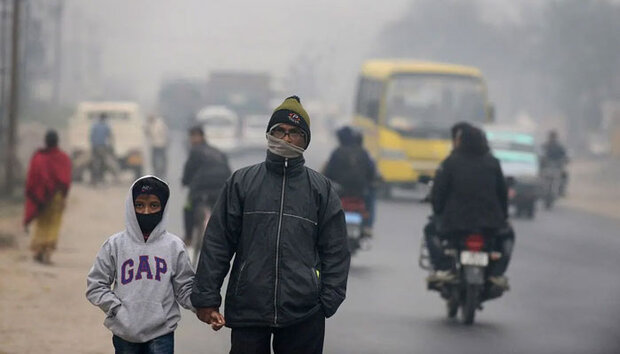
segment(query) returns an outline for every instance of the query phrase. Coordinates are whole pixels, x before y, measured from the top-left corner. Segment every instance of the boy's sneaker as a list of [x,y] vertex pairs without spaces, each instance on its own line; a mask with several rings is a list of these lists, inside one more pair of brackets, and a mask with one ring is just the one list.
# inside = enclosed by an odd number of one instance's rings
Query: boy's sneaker
[[447,270],[438,270],[432,273],[426,278],[427,282],[450,282],[454,280],[455,276],[451,271]]
[[504,276],[492,276],[488,278],[488,281],[492,284],[506,291],[510,289],[509,283],[508,282],[508,278]]

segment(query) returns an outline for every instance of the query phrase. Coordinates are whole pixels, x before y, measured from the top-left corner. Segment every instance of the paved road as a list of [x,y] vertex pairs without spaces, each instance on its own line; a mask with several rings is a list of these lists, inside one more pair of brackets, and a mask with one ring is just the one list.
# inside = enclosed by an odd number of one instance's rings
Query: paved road
[[[352,263],[347,298],[337,314],[327,321],[326,353],[502,353],[619,353],[620,335],[620,281],[616,271],[620,268],[620,225],[615,221],[563,208],[561,204],[551,212],[541,212],[535,222],[515,220],[518,241],[509,274],[513,290],[500,299],[487,303],[485,310],[477,315],[476,324],[470,328],[444,317],[444,304],[436,294],[425,291],[424,283],[425,273],[417,267],[420,232],[428,212],[428,206],[409,201],[379,203],[376,236],[371,250],[356,255]],[[178,353],[224,353],[228,351],[229,332],[226,328],[216,334],[189,313],[185,312],[176,337]],[[319,166],[329,145],[315,144],[309,155],[310,165]],[[263,159],[263,153],[232,160],[236,167]],[[173,210],[180,210],[181,193],[172,175],[175,198],[171,201]],[[180,231],[180,225],[171,224],[172,231]],[[175,163],[182,163],[182,159],[176,159]]]

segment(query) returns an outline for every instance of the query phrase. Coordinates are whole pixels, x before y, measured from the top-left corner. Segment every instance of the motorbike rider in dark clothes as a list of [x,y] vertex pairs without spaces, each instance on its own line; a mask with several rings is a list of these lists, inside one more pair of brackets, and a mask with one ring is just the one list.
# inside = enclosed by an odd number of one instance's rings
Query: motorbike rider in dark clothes
[[363,204],[364,226],[364,236],[371,236],[374,213],[373,206],[373,184],[376,178],[376,169],[375,164],[368,153],[364,148],[362,144],[363,140],[361,133],[348,126],[339,129],[336,133],[339,142],[339,146],[333,151],[323,172],[324,175],[337,184],[338,188],[338,193],[343,201],[343,206],[346,210],[347,201],[357,201]]
[[431,193],[433,216],[430,223],[426,225],[424,232],[429,253],[435,272],[426,279],[430,282],[443,282],[452,280],[454,276],[450,271],[450,258],[444,254],[441,241],[459,235],[470,230],[482,230],[496,238],[496,248],[504,255],[490,267],[489,281],[507,290],[508,282],[504,274],[508,266],[514,243],[514,233],[508,221],[508,192],[504,176],[498,160],[491,154],[483,131],[465,122],[454,125],[452,132],[454,150],[441,164],[436,173]]
[[566,167],[569,161],[568,155],[564,146],[559,141],[558,134],[556,130],[551,130],[548,135],[547,141],[542,146],[541,169],[548,168],[557,168],[561,169],[561,177],[562,179],[560,185],[559,192],[561,196],[565,195],[566,188],[568,181],[568,174]]

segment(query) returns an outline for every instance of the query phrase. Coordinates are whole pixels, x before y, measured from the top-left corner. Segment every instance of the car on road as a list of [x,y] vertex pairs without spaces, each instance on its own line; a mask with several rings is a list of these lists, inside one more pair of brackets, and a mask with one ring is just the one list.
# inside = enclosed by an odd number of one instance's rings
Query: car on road
[[240,124],[239,116],[232,110],[224,106],[213,105],[205,107],[198,112],[196,116],[196,124],[200,125],[203,127],[207,141],[215,147],[226,153],[232,152],[238,149],[240,144],[239,134]]
[[270,117],[270,113],[265,113],[263,114],[249,114],[244,117],[241,124],[241,135],[242,139],[241,146],[244,150],[262,150],[266,149],[266,127]]
[[500,162],[505,177],[509,186],[509,199],[510,203],[516,210],[516,216],[523,216],[531,219],[535,217],[537,200],[541,197],[541,183],[539,175],[540,165],[536,142],[534,136],[528,133],[522,133],[517,131],[496,129],[491,128],[486,130],[486,135],[493,154]]

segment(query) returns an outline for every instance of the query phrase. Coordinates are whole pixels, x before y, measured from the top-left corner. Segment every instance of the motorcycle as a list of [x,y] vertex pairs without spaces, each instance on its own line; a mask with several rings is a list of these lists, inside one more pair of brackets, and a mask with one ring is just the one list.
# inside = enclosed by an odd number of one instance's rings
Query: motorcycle
[[364,219],[367,213],[364,201],[362,198],[357,198],[343,197],[341,200],[342,206],[345,213],[345,219],[346,223],[348,244],[351,255],[353,255],[363,247],[364,240],[369,236],[365,234],[364,227]]
[[[429,290],[438,291],[442,298],[446,300],[447,314],[449,318],[455,318],[460,307],[461,317],[464,324],[469,325],[473,324],[475,318],[476,310],[482,309],[482,302],[500,297],[505,289],[488,282],[488,272],[491,262],[499,260],[503,255],[495,250],[493,238],[478,232],[469,232],[454,238],[441,241],[445,254],[451,258],[451,273],[455,275],[452,281],[444,282],[428,282],[427,286]],[[423,238],[419,263],[422,268],[430,271],[431,268]]]
[[562,194],[564,180],[563,173],[564,168],[562,163],[547,161],[541,170],[541,178],[543,182],[543,199],[545,208],[548,210],[552,208],[555,202]]

